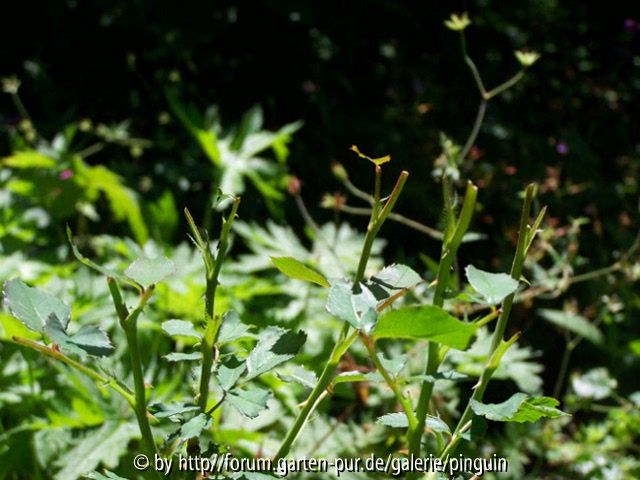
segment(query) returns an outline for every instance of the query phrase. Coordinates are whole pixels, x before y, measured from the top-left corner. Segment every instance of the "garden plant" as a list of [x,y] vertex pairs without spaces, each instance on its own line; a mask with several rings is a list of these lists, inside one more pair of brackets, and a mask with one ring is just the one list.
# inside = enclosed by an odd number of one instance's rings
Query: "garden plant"
[[[477,230],[484,213],[485,177],[475,175],[479,141],[492,106],[507,97],[526,94],[521,87],[545,58],[533,50],[517,50],[502,69],[519,68],[490,88],[466,45],[470,16],[455,13],[443,24],[457,36],[478,107],[466,141],[440,134],[441,153],[430,170],[406,168],[396,155],[372,156],[364,145],[342,149],[330,170],[346,193],[325,194],[321,204],[332,220],[320,223],[305,203],[307,179],[288,174],[287,160],[302,122],[293,122],[274,130],[267,130],[262,107],[246,110],[237,126],[225,128],[216,108],[203,111],[184,99],[175,81],[161,91],[167,117],[190,138],[194,154],[206,158],[207,175],[199,179],[205,206],[179,201],[170,189],[146,206],[127,178],[90,159],[106,149],[141,156],[153,143],[131,134],[127,121],[108,126],[85,120],[72,123],[47,141],[22,101],[19,79],[8,76],[2,85],[22,119],[9,133],[12,152],[1,161],[2,219],[0,234],[3,310],[0,314],[0,479],[237,478],[526,478],[637,478],[640,392],[618,392],[618,383],[603,366],[571,374],[571,356],[584,343],[615,348],[598,327],[623,323],[616,295],[603,297],[588,321],[568,299],[560,309],[538,303],[564,298],[571,287],[604,278],[620,278],[637,288],[639,235],[604,268],[588,268],[578,253],[583,218],[574,218],[559,236],[553,206],[545,207],[538,198],[550,185],[528,182],[503,192],[502,203],[519,206],[499,213],[511,236],[497,243],[510,246],[508,262],[485,262],[487,233]],[[561,331],[564,341],[555,377],[544,375],[536,352],[526,343],[529,325],[516,310],[533,307],[549,331]],[[424,186],[442,214],[432,226],[403,213],[404,197],[411,185]],[[395,256],[381,255],[390,229],[403,229],[413,245],[428,243],[438,257],[394,246]],[[281,220],[289,199],[302,221],[303,236]],[[130,235],[90,234],[107,217]],[[271,220],[249,221],[257,197]],[[596,424],[581,417],[591,408],[607,415]],[[629,347],[638,357],[640,340],[631,337]],[[40,252],[32,258],[22,252],[29,244]],[[601,441],[611,458],[601,461]],[[53,225],[51,239],[40,235]]]

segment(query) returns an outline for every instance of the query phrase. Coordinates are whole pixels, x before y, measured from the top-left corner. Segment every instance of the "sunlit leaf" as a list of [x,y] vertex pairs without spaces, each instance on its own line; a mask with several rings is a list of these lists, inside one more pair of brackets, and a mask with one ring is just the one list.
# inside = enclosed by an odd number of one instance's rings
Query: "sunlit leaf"
[[165,321],[161,325],[162,329],[170,336],[183,336],[190,337],[198,339],[202,339],[202,334],[196,331],[192,323],[188,321],[173,319]]
[[247,369],[247,379],[251,379],[271,370],[282,363],[288,361],[296,355],[306,340],[306,334],[300,331],[298,332],[289,331],[275,327],[269,327],[260,334],[258,342],[256,346],[250,353],[246,361]]
[[21,281],[17,279],[5,281],[3,291],[3,296],[5,304],[13,316],[19,320],[32,330],[38,332],[42,332],[47,319],[52,316],[56,318],[61,325],[63,329],[66,329],[70,318],[70,308],[62,302],[56,297],[34,287],[29,287]]
[[[403,412],[397,412],[384,415],[378,418],[376,422],[383,425],[396,428],[408,428],[408,420],[406,414]],[[447,424],[439,418],[431,415],[427,415],[426,420],[426,427],[436,432],[450,434],[450,430]]]
[[34,150],[30,150],[26,151],[18,151],[9,156],[2,159],[3,164],[8,167],[21,169],[40,168],[51,168],[55,166],[56,162],[54,159],[44,155]]
[[106,276],[111,277],[125,283],[130,284],[139,289],[139,286],[129,278],[119,272],[109,269],[98,264],[86,257],[79,251],[73,240],[73,235],[71,230],[68,225],[66,229],[68,241],[71,246],[72,252],[76,258],[78,260],[85,265]]
[[65,352],[83,356],[87,354],[95,356],[105,356],[109,355],[113,352],[114,348],[105,332],[95,326],[84,326],[76,333],[70,336],[66,331],[66,329],[55,315],[50,315],[44,326],[44,333]]
[[217,371],[217,378],[221,388],[226,391],[230,390],[236,383],[245,371],[247,367],[245,362],[232,355],[231,355],[222,362],[220,364]]
[[239,315],[234,311],[229,311],[223,315],[223,321],[218,336],[217,341],[220,343],[227,343],[240,338],[250,336],[248,333],[249,327],[241,322]]
[[227,401],[237,409],[242,414],[250,418],[254,418],[258,416],[261,411],[267,408],[267,401],[270,395],[269,391],[256,388],[243,390],[237,389],[230,392],[227,397]]
[[186,361],[193,361],[200,360],[202,356],[201,352],[183,353],[173,352],[162,357],[171,362]]
[[477,328],[472,324],[459,321],[439,307],[428,305],[407,307],[390,311],[380,317],[372,334],[375,340],[387,338],[425,339],[457,349],[466,349]]
[[171,417],[177,417],[186,413],[194,412],[200,410],[200,407],[182,402],[172,402],[167,404],[160,402],[149,405],[149,409],[156,418],[168,418],[174,421],[178,420]]
[[290,278],[314,283],[326,288],[330,287],[329,283],[323,275],[308,267],[301,262],[291,257],[271,257],[272,262],[278,270]]
[[378,355],[380,362],[383,366],[391,375],[395,377],[402,370],[406,364],[408,359],[406,355],[399,355],[393,358],[387,359],[381,352]]
[[408,266],[399,264],[394,264],[384,268],[375,275],[371,277],[367,283],[368,287],[378,299],[388,297],[405,289],[411,288],[422,282],[421,276]]
[[211,424],[211,418],[207,415],[203,413],[200,413],[181,426],[180,434],[180,441],[186,441],[192,438],[196,438],[200,436],[203,430],[206,430]]
[[375,310],[377,303],[376,298],[366,286],[362,285],[359,293],[353,293],[350,285],[344,282],[338,282],[331,286],[327,300],[326,309],[333,315],[340,319],[348,322],[355,328],[368,332],[373,328],[377,319],[377,315]]
[[518,289],[518,282],[509,275],[502,273],[492,273],[480,270],[470,264],[465,270],[467,278],[472,287],[485,299],[486,303],[493,305],[499,304],[506,297]]
[[128,447],[131,440],[140,434],[135,423],[125,422],[108,421],[101,426],[88,432],[74,447],[58,458],[55,464],[62,469],[56,473],[55,478],[59,480],[75,480],[94,470],[100,465],[110,468],[116,468],[119,463],[119,459],[129,451]]
[[295,382],[309,388],[314,388],[318,381],[318,379],[315,373],[306,369],[301,366],[294,366],[294,367],[284,372],[279,372],[278,375],[283,381],[288,382]]
[[349,371],[347,372],[343,372],[337,375],[333,380],[333,384],[347,383],[360,382],[371,382],[376,383],[385,381],[380,372],[366,372],[366,373],[358,371]]
[[476,414],[495,421],[524,423],[527,422],[534,422],[542,418],[557,418],[566,414],[557,408],[559,401],[550,397],[530,397],[523,393],[516,393],[507,400],[498,404],[485,404],[471,399],[471,407]]
[[156,284],[167,277],[171,275],[175,272],[175,266],[171,260],[163,256],[159,256],[154,258],[141,257],[136,260],[125,270],[125,274],[130,278],[139,284],[145,287]]
[[611,377],[607,369],[603,367],[599,367],[590,370],[582,375],[576,375],[572,377],[571,382],[572,387],[577,396],[582,398],[586,398],[594,400],[601,400],[610,396],[614,391],[617,386],[617,380]]
[[75,173],[75,181],[84,188],[88,195],[97,192],[103,193],[109,202],[110,207],[115,219],[119,221],[123,220],[127,221],[138,243],[143,244],[148,240],[148,230],[143,218],[136,192],[125,186],[118,175],[102,165],[88,166],[81,158],[76,156],[73,160],[73,169]]

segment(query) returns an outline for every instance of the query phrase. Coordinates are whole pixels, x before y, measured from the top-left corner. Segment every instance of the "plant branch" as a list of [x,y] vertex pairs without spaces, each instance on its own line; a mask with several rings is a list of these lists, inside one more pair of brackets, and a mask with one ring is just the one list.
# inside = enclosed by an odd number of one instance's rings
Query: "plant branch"
[[[441,455],[448,453],[454,448],[460,438],[455,434],[473,418],[473,412],[471,406],[472,401],[480,402],[495,370],[499,365],[501,357],[512,344],[519,338],[519,334],[514,335],[507,343],[503,339],[516,293],[515,291],[503,300],[499,317],[492,338],[490,349],[488,353],[488,361],[481,374],[480,379],[454,431],[454,436]],[[529,245],[535,232],[529,225],[532,202],[536,192],[536,184],[529,184],[525,192],[525,199],[521,214],[518,241],[510,274],[513,279],[519,281]],[[541,221],[540,215],[535,223]]]
[[485,94],[484,99],[489,100],[499,95],[512,87],[524,77],[525,71],[520,69],[516,74],[506,81],[491,90]]
[[60,361],[65,364],[92,378],[99,386],[107,386],[117,393],[135,409],[135,398],[128,390],[118,383],[115,379],[104,376],[87,366],[67,356],[58,350],[46,346],[34,341],[13,335],[12,340],[17,344],[36,351],[56,360]]
[[[287,455],[300,432],[314,409],[321,399],[331,382],[341,359],[344,354],[355,340],[358,334],[357,330],[352,332],[349,324],[345,322],[328,360],[323,369],[317,383],[310,394],[286,435],[284,440],[273,459],[276,462]],[[384,221],[388,218],[404,187],[408,176],[408,172],[402,171],[391,193],[381,208],[380,190],[376,187],[376,196],[356,273],[354,279],[352,291],[356,294],[360,288],[359,284],[363,280],[374,240]],[[379,181],[380,166],[376,164],[376,181]]]
[[460,31],[460,37],[462,54],[465,61],[471,71],[475,81],[478,89],[482,97],[484,98],[486,94],[486,90],[483,83],[481,76],[474,62],[468,54],[467,49],[466,42],[466,38],[463,31]]
[[376,368],[394,394],[398,402],[403,409],[407,417],[410,430],[417,428],[417,419],[414,413],[412,404],[410,400],[404,396],[397,382],[387,370],[382,363],[377,354],[374,343],[370,337],[363,333],[360,333],[360,337],[368,352],[370,357]]
[[488,101],[483,99],[480,104],[476,118],[471,132],[458,158],[457,164],[460,164],[464,161],[475,142],[480,131],[485,115]]
[[215,316],[215,301],[216,291],[219,283],[218,278],[227,253],[229,236],[237,211],[241,199],[237,196],[233,202],[229,216],[223,222],[218,247],[217,255],[213,259],[208,243],[203,241],[200,236],[200,249],[203,256],[206,268],[205,307],[205,320],[206,324],[205,331],[201,344],[202,362],[199,389],[198,403],[202,411],[207,411],[210,378],[212,373],[215,345],[222,320]]
[[116,281],[108,276],[107,282],[120,323],[125,332],[131,365],[134,382],[135,412],[142,438],[142,442],[146,453],[151,456],[155,455],[158,451],[154,440],[147,413],[146,390],[138,340],[137,321],[144,307],[154,292],[155,285],[150,286],[142,291],[137,305],[132,311],[128,312]]
[[[449,282],[452,264],[464,236],[469,227],[474,212],[478,189],[470,181],[467,186],[462,207],[452,235],[445,235],[436,280],[436,289],[434,293],[433,306],[443,307],[445,290]],[[425,426],[428,409],[434,386],[434,381],[424,380],[421,387],[416,410],[416,415],[418,422],[415,429],[410,428],[408,433],[410,453],[419,457],[421,449],[421,441]],[[425,369],[425,376],[434,376],[441,361],[437,344],[433,342],[428,342],[428,348],[427,363]],[[451,201],[447,192],[444,199],[446,206]],[[447,226],[445,231],[449,232],[452,226]],[[453,222],[453,218],[449,216],[449,222]],[[445,192],[449,191],[445,188]]]

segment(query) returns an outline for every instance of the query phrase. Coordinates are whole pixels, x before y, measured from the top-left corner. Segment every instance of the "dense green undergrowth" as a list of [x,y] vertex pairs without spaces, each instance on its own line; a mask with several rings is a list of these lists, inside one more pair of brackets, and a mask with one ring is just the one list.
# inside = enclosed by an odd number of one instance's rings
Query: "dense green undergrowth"
[[[352,145],[353,160],[371,167],[367,174],[357,178],[340,163],[333,164],[333,175],[347,193],[327,194],[322,203],[333,215],[332,222],[317,222],[304,202],[303,180],[287,174],[289,146],[301,122],[267,131],[260,107],[249,109],[236,126],[224,127],[214,107],[204,111],[183,101],[174,87],[164,90],[167,106],[210,167],[205,206],[179,205],[170,189],[152,203],[143,202],[127,180],[90,158],[107,147],[139,156],[150,143],[131,134],[126,122],[109,127],[85,121],[70,124],[50,140],[41,135],[20,99],[18,79],[5,78],[2,88],[10,95],[23,119],[9,132],[13,151],[2,159],[0,248],[4,306],[0,318],[0,478],[158,478],[156,459],[175,464],[170,478],[193,478],[198,472],[177,469],[180,458],[272,459],[272,471],[221,472],[219,476],[261,478],[284,473],[287,459],[446,458],[502,458],[509,464],[506,472],[487,472],[483,478],[636,478],[640,469],[638,454],[640,393],[623,378],[617,380],[604,360],[578,365],[573,359],[584,347],[632,365],[640,355],[640,339],[621,335],[635,325],[628,311],[637,312],[638,238],[603,268],[589,268],[589,253],[579,250],[584,218],[572,218],[566,226],[558,226],[537,198],[540,188],[534,184],[506,193],[503,202],[520,206],[520,217],[503,216],[513,237],[499,240],[473,229],[483,211],[483,189],[464,179],[474,171],[473,150],[489,107],[522,80],[540,56],[533,51],[515,51],[515,74],[489,88],[467,50],[465,32],[470,19],[455,14],[445,24],[460,36],[463,58],[477,89],[478,112],[467,139],[459,144],[442,133],[442,152],[429,171],[408,172],[391,156],[371,157]],[[442,206],[441,220],[431,227],[401,214],[404,186],[435,178],[433,201]],[[385,231],[401,228],[438,245],[439,256],[405,250],[396,258],[385,257]],[[306,225],[299,231],[281,221],[250,219],[243,212],[242,196],[258,196],[274,218],[282,218],[284,201],[295,203]],[[620,289],[583,306],[572,290],[602,277]],[[511,246],[509,265],[493,264],[475,252],[479,241]],[[559,355],[550,343],[538,351],[527,338],[532,322],[521,318],[533,317],[549,337],[564,341]],[[130,231],[129,236],[92,235],[93,228],[106,221]],[[343,472],[339,478],[383,477],[384,472]],[[471,465],[446,473],[469,479],[479,472]],[[345,215],[363,215],[369,222],[361,229]],[[549,355],[557,355],[553,372],[544,371]],[[405,468],[407,479],[425,475]],[[150,469],[138,463],[141,454],[151,462]],[[294,471],[297,479],[314,474]]]

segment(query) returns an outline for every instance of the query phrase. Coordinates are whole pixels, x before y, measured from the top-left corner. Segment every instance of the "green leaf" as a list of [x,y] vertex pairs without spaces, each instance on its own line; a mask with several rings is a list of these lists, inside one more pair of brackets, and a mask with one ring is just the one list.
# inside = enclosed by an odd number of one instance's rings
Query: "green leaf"
[[183,424],[180,430],[180,441],[184,442],[192,438],[196,438],[200,436],[203,430],[207,429],[211,424],[211,419],[207,414],[201,413],[192,418],[187,422]]
[[105,332],[98,327],[94,326],[84,326],[75,334],[70,336],[66,333],[66,329],[56,316],[52,314],[46,321],[44,327],[44,331],[50,339],[58,345],[62,351],[82,356],[89,354],[95,356],[106,356],[111,354],[114,350],[114,348]]
[[40,168],[51,168],[55,166],[57,161],[34,150],[29,150],[27,151],[22,151],[16,152],[9,157],[5,157],[2,161],[3,164],[8,167],[21,169]]
[[159,256],[152,259],[145,257],[141,257],[134,261],[124,272],[128,277],[144,287],[156,284],[175,272],[175,266],[173,262],[164,256]]
[[247,369],[247,380],[254,378],[266,372],[271,370],[280,364],[287,361],[296,355],[306,340],[306,334],[301,331],[297,332],[289,331],[275,327],[269,327],[260,334],[259,340],[256,346],[250,353],[246,361]]
[[406,414],[403,412],[397,412],[395,413],[385,414],[377,419],[376,423],[391,427],[400,428],[408,428],[408,420]]
[[248,136],[259,132],[262,127],[264,122],[263,111],[260,105],[255,105],[244,113],[239,127],[230,146],[231,150],[239,150],[243,145]]
[[149,213],[149,222],[153,229],[156,237],[159,237],[169,242],[173,237],[179,222],[178,210],[175,201],[174,197],[170,190],[165,190],[160,197],[156,200],[147,204],[147,209]]
[[73,253],[77,260],[78,260],[85,265],[106,276],[111,277],[129,285],[139,288],[138,284],[120,273],[97,264],[88,258],[82,255],[73,240],[73,235],[71,230],[68,225],[66,226],[67,237]]
[[382,298],[388,297],[401,290],[411,288],[423,281],[419,274],[406,265],[394,264],[384,268],[369,280],[368,285],[374,294],[379,298],[382,296],[377,294],[380,289],[383,293]]
[[172,352],[172,353],[163,356],[166,360],[171,362],[186,361],[195,361],[201,359],[201,352],[183,353]]
[[586,374],[573,376],[571,381],[572,387],[577,396],[582,398],[586,398],[594,400],[601,400],[610,396],[617,386],[617,380],[611,377],[607,369],[602,367],[589,370]]
[[507,400],[499,404],[484,404],[475,400],[471,400],[471,407],[476,414],[495,421],[510,421],[510,419],[514,417],[520,407],[528,397],[525,393],[518,393],[513,395]]
[[482,295],[487,303],[493,305],[498,304],[507,296],[516,291],[519,285],[518,281],[506,274],[502,273],[491,273],[478,269],[472,265],[466,266],[466,275],[469,282],[476,292]]
[[342,383],[365,382],[375,382],[373,383],[383,382],[384,380],[382,376],[379,372],[369,372],[365,373],[358,371],[349,371],[347,372],[343,372],[337,375],[334,379],[332,383],[335,385]]
[[567,415],[566,413],[556,408],[559,404],[559,400],[549,397],[542,396],[530,398],[523,403],[516,414],[512,421],[520,423],[530,422],[534,422],[542,418],[550,418],[552,419]]
[[542,318],[558,326],[576,334],[588,340],[596,345],[601,345],[605,339],[599,329],[585,318],[579,315],[573,313],[565,312],[561,310],[544,309],[540,309],[536,311]]
[[248,333],[249,327],[241,323],[239,315],[234,311],[230,311],[224,314],[222,324],[220,328],[217,340],[220,343],[227,343],[240,338],[250,336]]
[[[383,425],[396,428],[408,428],[408,420],[406,414],[403,412],[397,412],[384,415],[378,418],[376,422]],[[450,429],[447,424],[438,417],[427,415],[426,422],[427,428],[440,433],[446,433],[451,434]]]
[[299,366],[296,366],[286,372],[280,372],[277,374],[279,378],[285,382],[295,382],[309,388],[314,388],[318,382],[318,378],[314,372],[307,370],[303,367]]
[[245,362],[232,355],[231,355],[222,362],[218,368],[217,373],[217,378],[221,388],[225,391],[229,391],[236,383],[245,371],[247,367]]
[[174,113],[187,130],[197,141],[206,155],[213,164],[219,166],[221,157],[216,133],[212,128],[205,128],[203,120],[195,109],[186,107],[181,103],[176,90],[170,89],[166,89],[165,93],[168,103]]
[[434,375],[418,375],[412,376],[407,379],[407,382],[418,381],[425,381],[429,382],[442,381],[453,381],[453,382],[469,380],[469,376],[454,370],[448,370],[446,371],[438,372]]
[[394,377],[403,369],[407,362],[407,355],[399,355],[391,359],[387,359],[382,353],[378,353],[378,357],[381,363],[386,370]]
[[172,402],[168,404],[158,402],[149,406],[149,409],[156,418],[169,418],[187,413],[195,412],[200,410],[199,406],[182,402]]
[[88,197],[97,196],[98,192],[102,192],[109,202],[114,218],[119,221],[123,220],[127,221],[138,243],[143,244],[148,240],[148,230],[144,221],[136,193],[124,185],[118,175],[102,165],[92,166],[88,165],[77,155],[73,160],[73,166],[76,182],[84,188]]
[[23,323],[30,329],[37,332],[42,332],[47,319],[52,316],[56,318],[65,330],[70,318],[70,308],[62,302],[56,297],[36,288],[29,287],[17,278],[4,282],[3,296],[5,304],[12,315]]
[[449,427],[441,418],[431,415],[427,415],[426,422],[426,426],[435,432],[444,433],[450,434],[451,432]]
[[261,411],[267,408],[267,401],[271,392],[256,388],[244,390],[237,389],[230,392],[227,397],[228,402],[236,408],[241,414],[251,418],[257,417]]
[[377,315],[375,309],[377,304],[377,300],[373,294],[366,286],[362,285],[360,293],[353,293],[349,284],[345,282],[338,282],[331,286],[327,300],[326,309],[333,315],[340,319],[348,322],[355,328],[367,332],[371,331],[377,320]]
[[90,430],[78,442],[74,447],[58,458],[55,465],[62,468],[55,475],[56,480],[75,480],[94,470],[100,465],[110,468],[116,468],[119,463],[119,459],[128,452],[128,447],[131,440],[140,434],[135,423],[124,423],[108,421],[98,428]]
[[462,322],[449,315],[446,311],[438,307],[430,305],[407,307],[390,311],[380,317],[372,335],[375,340],[386,338],[427,339],[433,342],[448,346],[452,348],[461,350],[466,349],[477,328],[472,324]]
[[162,329],[170,336],[183,336],[201,339],[202,335],[196,331],[192,323],[188,321],[173,319],[165,321],[161,325]]
[[291,257],[271,257],[272,262],[278,270],[290,278],[314,283],[323,287],[328,288],[331,286],[323,275],[308,267],[301,262]]
[[549,397],[530,397],[523,393],[516,393],[507,400],[498,404],[485,404],[471,399],[471,408],[476,414],[495,421],[524,423],[527,422],[534,422],[542,418],[557,418],[567,414],[556,408],[560,401]]

